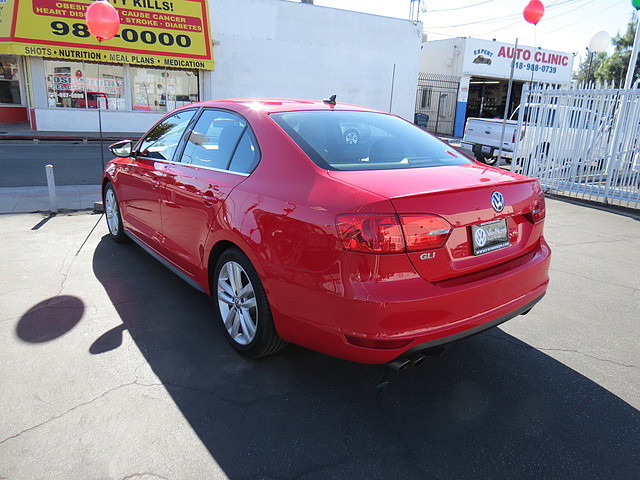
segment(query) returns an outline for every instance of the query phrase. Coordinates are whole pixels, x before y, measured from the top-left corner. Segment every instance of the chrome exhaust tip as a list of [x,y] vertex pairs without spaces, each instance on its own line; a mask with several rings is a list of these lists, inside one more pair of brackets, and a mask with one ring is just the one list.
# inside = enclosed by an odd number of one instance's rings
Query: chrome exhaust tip
[[414,364],[413,363],[412,360],[408,358],[399,358],[387,363],[387,367],[388,366],[394,370],[399,372]]
[[421,364],[425,361],[426,357],[427,356],[420,354],[418,354],[411,357],[411,361],[413,366],[417,366]]

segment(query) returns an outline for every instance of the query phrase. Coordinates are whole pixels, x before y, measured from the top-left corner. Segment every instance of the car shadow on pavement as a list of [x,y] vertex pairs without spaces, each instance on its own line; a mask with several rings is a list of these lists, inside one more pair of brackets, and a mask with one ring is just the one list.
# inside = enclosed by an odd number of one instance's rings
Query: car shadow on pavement
[[[516,338],[496,329],[454,344],[442,357],[430,358],[420,366],[397,373],[384,367],[350,363],[294,346],[263,360],[247,360],[236,354],[212,320],[213,300],[188,286],[135,245],[119,246],[105,236],[94,251],[93,268],[124,323],[101,336],[87,349],[96,354],[119,347],[126,329],[192,428],[228,478],[382,479],[403,478],[552,478],[575,479],[604,478],[635,478],[640,470],[640,414],[635,408],[584,376]],[[377,388],[382,379],[389,382],[387,388]]]

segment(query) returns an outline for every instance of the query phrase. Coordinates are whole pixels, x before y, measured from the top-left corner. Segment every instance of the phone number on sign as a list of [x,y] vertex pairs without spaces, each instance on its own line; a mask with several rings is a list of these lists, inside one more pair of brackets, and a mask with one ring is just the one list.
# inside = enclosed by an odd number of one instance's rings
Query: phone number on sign
[[537,72],[539,71],[543,73],[549,73],[553,74],[557,72],[557,67],[548,65],[542,65],[531,63],[519,62],[515,62],[515,68],[522,70],[532,71]]
[[[140,32],[130,28],[124,28],[117,36],[126,42],[133,43],[140,41],[145,44],[152,45],[159,43],[164,46],[171,46],[175,44],[180,47],[187,48],[192,44],[191,39],[188,35],[182,34],[175,35],[164,32],[159,34],[145,30]],[[64,36],[69,34],[81,38],[89,37],[90,33],[86,24],[76,23],[70,25],[65,22],[59,21],[55,21],[50,24],[53,34],[60,36]]]

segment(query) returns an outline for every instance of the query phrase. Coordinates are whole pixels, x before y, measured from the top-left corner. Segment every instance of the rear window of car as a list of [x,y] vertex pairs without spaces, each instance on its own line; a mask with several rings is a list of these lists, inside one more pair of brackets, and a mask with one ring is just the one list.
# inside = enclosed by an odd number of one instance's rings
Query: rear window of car
[[379,170],[402,169],[468,164],[473,162],[451,147],[418,127],[395,116],[382,113],[350,111],[297,111],[291,112],[272,113],[271,117],[319,167],[329,170]]

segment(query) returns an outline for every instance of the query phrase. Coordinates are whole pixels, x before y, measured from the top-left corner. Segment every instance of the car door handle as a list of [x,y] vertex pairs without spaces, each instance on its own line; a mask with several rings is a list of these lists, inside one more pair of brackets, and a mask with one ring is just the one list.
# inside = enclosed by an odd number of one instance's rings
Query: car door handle
[[205,205],[210,206],[218,202],[218,198],[210,191],[209,191],[202,193],[201,196]]
[[491,133],[490,129],[489,131],[485,131],[485,134],[491,134]]

